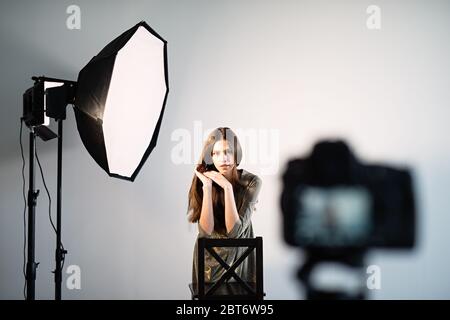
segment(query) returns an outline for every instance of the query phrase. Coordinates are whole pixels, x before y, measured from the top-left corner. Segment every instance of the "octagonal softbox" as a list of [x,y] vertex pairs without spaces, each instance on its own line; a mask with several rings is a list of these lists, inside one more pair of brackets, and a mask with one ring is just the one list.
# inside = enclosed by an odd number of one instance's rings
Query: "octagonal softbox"
[[74,107],[78,131],[85,147],[97,163],[111,176],[133,181],[149,155],[156,145],[165,107],[168,92],[167,59],[167,42],[163,39],[145,22],[140,22],[111,42],[79,72]]

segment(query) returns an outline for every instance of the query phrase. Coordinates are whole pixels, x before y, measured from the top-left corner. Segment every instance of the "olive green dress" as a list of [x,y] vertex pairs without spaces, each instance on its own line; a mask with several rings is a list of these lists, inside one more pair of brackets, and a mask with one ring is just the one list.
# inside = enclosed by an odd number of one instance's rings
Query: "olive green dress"
[[[202,237],[211,238],[254,238],[254,234],[251,221],[252,213],[256,210],[255,206],[258,201],[258,196],[262,182],[259,177],[243,169],[238,169],[238,174],[245,187],[242,192],[234,193],[236,204],[240,219],[235,224],[232,230],[225,235],[213,231],[210,236],[203,230],[198,222],[198,234],[197,239]],[[256,274],[255,276],[256,263],[255,252],[253,251],[235,270],[236,274],[245,281],[252,282],[256,282]],[[205,251],[205,282],[216,282],[226,270],[219,264],[216,259],[209,254],[209,252]],[[215,250],[220,257],[230,266],[238,259],[247,248],[243,247],[216,247]],[[193,258],[192,279],[194,285],[198,283],[197,277],[198,273],[197,264],[198,260],[197,241],[195,243]],[[233,277],[228,281],[235,281]]]

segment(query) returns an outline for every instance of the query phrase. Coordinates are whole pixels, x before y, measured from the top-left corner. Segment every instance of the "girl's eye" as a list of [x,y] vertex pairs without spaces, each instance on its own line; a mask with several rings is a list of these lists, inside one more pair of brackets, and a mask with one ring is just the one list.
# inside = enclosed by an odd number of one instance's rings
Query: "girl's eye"
[[[220,155],[220,151],[213,151],[212,154],[213,156],[217,156]],[[231,151],[229,151],[225,150],[224,152],[223,150],[224,155],[232,154],[231,153]]]

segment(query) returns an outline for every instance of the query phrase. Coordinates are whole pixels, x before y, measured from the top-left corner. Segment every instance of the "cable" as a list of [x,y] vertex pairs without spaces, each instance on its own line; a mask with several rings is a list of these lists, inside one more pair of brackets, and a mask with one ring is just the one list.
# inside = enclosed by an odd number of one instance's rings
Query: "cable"
[[23,118],[20,119],[20,140],[19,138],[21,151],[22,161],[22,169],[23,191],[24,206],[23,217],[24,236],[23,251],[23,272],[25,280],[23,291],[24,298],[26,299],[26,283],[27,285],[26,276],[26,223],[26,212],[27,204],[26,193],[25,172],[24,174],[25,166],[25,161],[22,140],[22,139]]
[[55,231],[56,234],[56,228],[53,222],[51,214],[51,197],[45,181],[45,179],[40,161],[38,155],[37,144],[36,142],[35,155],[36,159],[39,167],[43,183],[48,197],[49,203],[49,219],[54,231]]
[[[45,179],[41,164],[38,156],[38,152],[37,143],[36,144],[35,154],[40,171],[42,179],[44,186],[45,187],[49,202],[49,219],[53,229],[55,232],[56,235],[57,231],[52,218],[51,211],[51,197],[45,181]],[[61,248],[59,249],[63,250],[62,259],[62,264],[61,269],[63,269],[65,260],[65,256],[64,252],[65,250],[63,244],[61,240]]]

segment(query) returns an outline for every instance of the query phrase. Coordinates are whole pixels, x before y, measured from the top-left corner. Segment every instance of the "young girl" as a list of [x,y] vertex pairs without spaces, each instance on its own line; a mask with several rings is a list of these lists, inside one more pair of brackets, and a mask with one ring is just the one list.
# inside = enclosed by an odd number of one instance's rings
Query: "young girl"
[[[231,129],[226,127],[220,127],[210,133],[203,147],[201,157],[196,169],[189,192],[188,213],[188,221],[198,224],[198,237],[217,238],[253,238],[254,236],[251,220],[261,185],[261,178],[243,169],[237,169],[242,158],[241,146],[237,137]],[[216,282],[226,270],[205,250],[205,282]],[[253,251],[239,266],[234,272],[245,281],[256,282],[255,275],[255,257]],[[230,267],[247,248],[223,247],[214,249]],[[197,240],[194,249],[192,280],[194,284],[198,284],[197,273]]]

